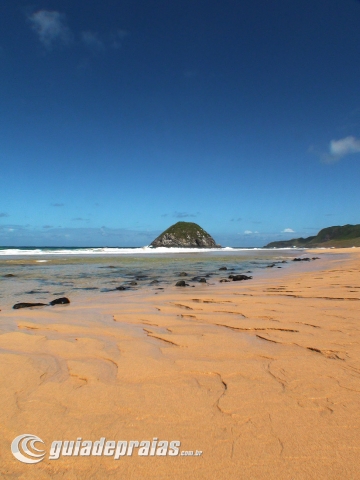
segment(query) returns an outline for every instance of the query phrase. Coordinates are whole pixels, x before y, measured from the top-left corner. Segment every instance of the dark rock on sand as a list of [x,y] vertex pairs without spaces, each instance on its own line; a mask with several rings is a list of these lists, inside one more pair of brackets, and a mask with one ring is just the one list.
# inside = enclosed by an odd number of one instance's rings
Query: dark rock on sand
[[241,274],[239,275],[230,275],[229,278],[232,278],[233,281],[237,281],[248,280],[254,278],[251,276],[249,276]]
[[203,277],[199,279],[199,282],[202,283],[206,283],[206,278]]
[[151,281],[150,284],[151,285],[158,284],[159,282],[159,280],[155,279]]
[[39,294],[43,293],[46,294],[50,293],[49,291],[35,290],[30,290],[32,291],[23,292],[26,294]]
[[308,257],[302,258],[296,257],[298,258],[294,258],[293,261],[309,261],[312,260]]
[[50,302],[49,301],[49,305],[54,306],[52,305],[63,304],[69,304],[70,302],[70,300],[66,297],[63,297],[55,299]]
[[134,286],[138,285],[136,281],[131,281],[129,284],[129,285]]
[[115,290],[119,290],[122,291],[126,290],[126,287],[124,286],[119,286],[115,288]]
[[227,268],[225,265],[224,267],[220,267],[219,269],[220,271],[225,270],[227,270]]
[[231,281],[228,279],[222,279],[221,278],[220,283],[229,282]]
[[182,272],[178,275],[181,276],[188,276],[188,273],[184,272]]
[[[279,264],[280,263],[287,263],[287,261],[285,260],[281,261],[278,261],[271,264],[267,265],[267,268],[272,268]],[[280,268],[282,267],[278,267],[276,268]]]
[[12,274],[6,274],[2,276],[5,278],[9,278],[16,277],[16,275]]
[[188,284],[186,284],[184,280],[182,280],[178,281],[175,285],[175,286],[182,287],[188,286]]
[[48,304],[40,303],[29,303],[23,302],[25,303],[18,303],[13,306],[13,309],[27,308],[41,306],[45,306]]

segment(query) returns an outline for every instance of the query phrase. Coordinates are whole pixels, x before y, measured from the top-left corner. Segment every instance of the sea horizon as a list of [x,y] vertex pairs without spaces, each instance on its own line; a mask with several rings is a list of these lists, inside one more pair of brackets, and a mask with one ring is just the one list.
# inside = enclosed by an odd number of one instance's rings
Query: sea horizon
[[198,248],[176,247],[153,247],[149,245],[141,246],[118,246],[114,247],[102,246],[49,246],[45,245],[33,246],[15,246],[8,245],[4,246],[0,246],[0,255],[17,255],[56,254],[101,254],[122,254],[147,253],[152,254],[156,253],[160,254],[173,253],[205,253],[216,252],[258,250],[262,251],[269,250],[273,251],[280,250],[306,250],[306,247],[258,247],[254,246],[238,247],[229,246],[213,248]]

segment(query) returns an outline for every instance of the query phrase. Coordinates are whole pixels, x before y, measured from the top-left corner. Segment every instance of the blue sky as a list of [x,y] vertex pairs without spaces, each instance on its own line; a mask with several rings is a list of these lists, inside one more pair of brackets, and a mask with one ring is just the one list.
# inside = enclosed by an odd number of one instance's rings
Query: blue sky
[[29,3],[17,0],[2,0],[0,7],[0,245],[137,246],[149,244],[157,234],[178,220],[197,222],[225,246],[261,246],[273,240],[312,235],[325,226],[360,223],[359,209],[360,193],[360,2],[356,0],[183,0],[175,2],[166,0],[44,1]]

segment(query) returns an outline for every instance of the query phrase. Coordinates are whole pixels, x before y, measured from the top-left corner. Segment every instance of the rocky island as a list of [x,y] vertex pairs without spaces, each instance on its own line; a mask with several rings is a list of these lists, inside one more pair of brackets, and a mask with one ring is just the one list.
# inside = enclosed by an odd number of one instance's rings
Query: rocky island
[[221,246],[217,244],[210,234],[205,231],[205,230],[195,223],[191,222],[185,222],[181,221],[171,226],[157,237],[150,245],[153,247],[169,247],[192,248],[220,248]]

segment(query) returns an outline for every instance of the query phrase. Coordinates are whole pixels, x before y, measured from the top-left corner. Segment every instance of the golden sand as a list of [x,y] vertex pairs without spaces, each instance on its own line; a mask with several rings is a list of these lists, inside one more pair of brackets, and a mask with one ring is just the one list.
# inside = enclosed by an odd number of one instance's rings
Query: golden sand
[[[0,478],[9,479],[223,479],[332,480],[359,479],[360,399],[360,249],[349,249],[347,261],[334,250],[331,260],[318,260],[318,270],[310,271],[303,261],[289,272],[277,270],[268,273],[266,278],[181,289],[173,287],[156,294],[154,290],[105,295],[101,302],[92,300],[73,302],[69,306],[0,311]],[[202,456],[124,456],[118,460],[104,456],[47,458],[35,465],[22,464],[11,455],[10,446],[13,439],[23,433],[35,434],[43,440],[48,451],[53,440],[99,440],[102,436],[109,440],[181,440],[181,450],[202,450]]]

